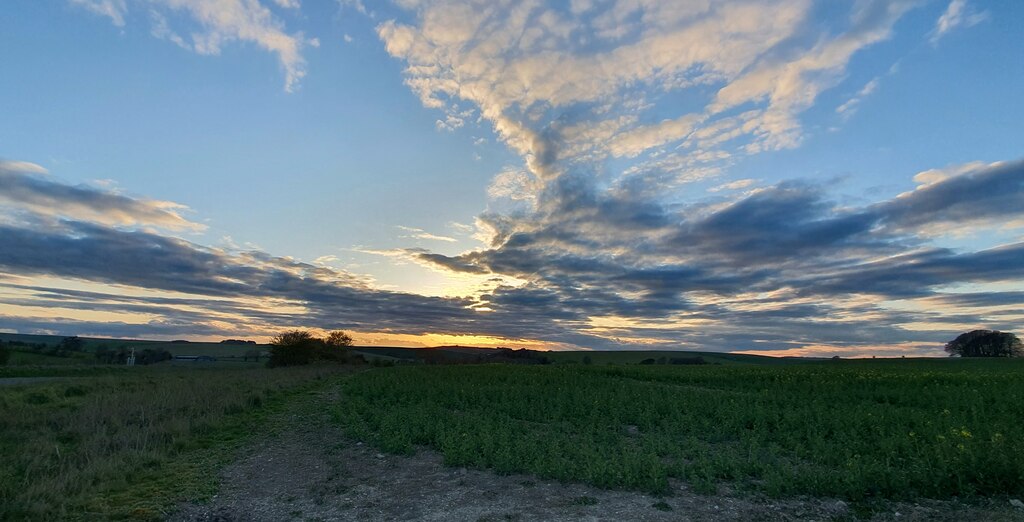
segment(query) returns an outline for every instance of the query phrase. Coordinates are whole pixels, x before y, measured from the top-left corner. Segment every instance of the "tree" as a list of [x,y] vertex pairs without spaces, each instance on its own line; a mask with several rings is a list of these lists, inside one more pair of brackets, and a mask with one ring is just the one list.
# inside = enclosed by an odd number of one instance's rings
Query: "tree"
[[0,341],[0,366],[6,365],[9,359],[11,351]]
[[331,331],[325,340],[325,343],[328,347],[337,348],[349,347],[353,345],[353,339],[350,335],[343,331]]
[[353,345],[353,340],[351,336],[345,332],[341,331],[331,331],[323,341],[322,346],[317,355],[322,359],[340,362],[348,362],[349,356],[349,352],[345,349]]
[[85,341],[77,336],[70,336],[62,339],[57,346],[57,350],[63,351],[78,352],[83,350],[85,345]]
[[960,335],[945,345],[945,349],[951,356],[972,357],[1019,357],[1024,356],[1024,346],[1016,335],[992,330],[975,330]]
[[307,331],[301,330],[292,330],[278,335],[272,339],[269,359],[267,365],[270,367],[304,365],[313,362],[316,358],[317,352],[323,345],[323,341]]

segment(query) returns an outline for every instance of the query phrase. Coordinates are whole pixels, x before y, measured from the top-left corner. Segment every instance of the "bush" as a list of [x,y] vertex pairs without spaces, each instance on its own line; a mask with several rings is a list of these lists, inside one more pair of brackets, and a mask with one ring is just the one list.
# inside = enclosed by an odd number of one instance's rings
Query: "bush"
[[0,366],[6,365],[9,360],[10,356],[10,350],[1,344],[0,345]]

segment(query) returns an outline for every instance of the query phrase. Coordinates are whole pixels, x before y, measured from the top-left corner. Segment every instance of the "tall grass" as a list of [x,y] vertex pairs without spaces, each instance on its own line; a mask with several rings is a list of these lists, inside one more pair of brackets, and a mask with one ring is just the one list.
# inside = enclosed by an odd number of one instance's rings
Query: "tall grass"
[[351,435],[391,452],[408,453],[423,445],[441,451],[449,464],[490,468],[500,472],[530,472],[548,478],[586,482],[597,486],[669,492],[669,478],[683,479],[698,490],[712,492],[720,484],[777,495],[811,494],[861,500],[873,498],[904,499],[1024,494],[1024,361],[919,361],[826,363],[791,366],[653,366],[409,367],[370,371],[346,382],[337,417]]
[[326,366],[289,369],[206,369],[142,368],[110,374],[73,378],[43,384],[0,389],[0,511],[0,519],[22,520],[87,519],[119,517],[158,518],[163,508],[186,497],[207,494],[213,486],[211,473],[218,463],[230,458],[231,450],[249,435],[260,416],[287,402],[288,398],[340,370]]

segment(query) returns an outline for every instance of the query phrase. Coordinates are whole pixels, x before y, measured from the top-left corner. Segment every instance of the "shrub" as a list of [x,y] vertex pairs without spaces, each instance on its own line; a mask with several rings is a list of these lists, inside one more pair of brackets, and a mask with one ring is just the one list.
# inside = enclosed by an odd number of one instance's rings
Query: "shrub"
[[10,356],[10,350],[1,344],[0,345],[0,366],[6,365],[9,360]]

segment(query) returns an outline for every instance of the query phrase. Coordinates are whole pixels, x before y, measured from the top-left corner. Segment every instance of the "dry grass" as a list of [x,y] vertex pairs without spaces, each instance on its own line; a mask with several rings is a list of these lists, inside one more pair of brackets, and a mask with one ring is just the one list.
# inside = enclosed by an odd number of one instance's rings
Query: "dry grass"
[[0,389],[0,492],[0,519],[34,519],[157,518],[163,508],[185,498],[198,498],[213,491],[212,472],[229,458],[269,413],[280,410],[297,397],[343,371],[338,367],[306,367],[287,369],[207,369],[141,368],[137,371],[76,378],[42,384]]

